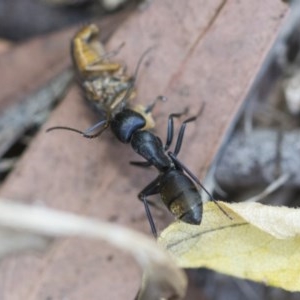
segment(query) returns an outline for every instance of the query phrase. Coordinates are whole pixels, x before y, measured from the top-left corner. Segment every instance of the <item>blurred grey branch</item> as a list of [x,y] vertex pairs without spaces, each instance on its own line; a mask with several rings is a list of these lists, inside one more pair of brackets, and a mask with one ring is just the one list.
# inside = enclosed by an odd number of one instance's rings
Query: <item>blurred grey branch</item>
[[299,188],[300,184],[300,121],[299,117],[300,111],[300,7],[300,1],[289,1],[290,7],[289,13],[274,45],[267,56],[245,100],[244,105],[237,117],[236,122],[240,120],[239,129],[228,133],[227,142],[224,146],[217,162],[215,173],[216,178],[221,187],[225,189],[247,188],[268,185],[284,174],[290,175],[289,181],[285,182],[287,186]]
[[282,135],[273,130],[258,130],[253,132],[249,136],[242,133],[236,133],[226,148],[216,170],[216,179],[221,186],[229,188],[246,187],[270,184],[282,174],[289,174],[290,178],[286,184],[292,186],[300,186],[300,131],[287,132]]
[[72,70],[66,70],[37,91],[34,94],[30,95],[23,101],[10,108],[1,116],[0,123],[0,156],[2,156],[21,135],[29,128],[34,125],[43,123],[50,113],[54,105],[61,99],[62,99],[68,87],[72,80],[73,74]]

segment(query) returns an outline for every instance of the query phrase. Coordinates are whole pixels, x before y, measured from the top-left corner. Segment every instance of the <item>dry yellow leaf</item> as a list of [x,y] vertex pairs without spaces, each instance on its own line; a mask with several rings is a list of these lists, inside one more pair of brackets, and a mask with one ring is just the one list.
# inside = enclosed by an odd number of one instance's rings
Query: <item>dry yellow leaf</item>
[[180,267],[191,268],[206,267],[230,275],[261,282],[292,291],[300,291],[300,209],[296,209],[284,207],[273,207],[256,203],[226,204],[222,202],[218,202],[228,213],[232,219],[228,218],[212,201],[204,205],[203,220],[201,226],[191,225],[179,221],[172,224],[162,232],[159,241],[173,256]]

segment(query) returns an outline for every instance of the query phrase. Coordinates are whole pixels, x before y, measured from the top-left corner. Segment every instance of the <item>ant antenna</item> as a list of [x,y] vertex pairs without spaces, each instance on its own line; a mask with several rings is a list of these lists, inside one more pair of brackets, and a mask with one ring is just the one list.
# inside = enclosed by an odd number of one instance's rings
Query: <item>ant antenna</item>
[[118,55],[121,50],[125,45],[125,42],[122,42],[116,49],[109,52],[108,52],[102,56],[101,60],[104,59],[110,59],[110,58],[115,56]]
[[[66,130],[81,134],[83,137],[91,139],[100,136],[108,126],[108,123],[106,119],[104,120],[102,120],[86,130],[87,131],[81,131],[77,129],[65,126],[59,126],[51,127],[46,130],[46,132],[49,132],[55,130]],[[102,127],[98,132],[94,134],[90,134],[90,132],[94,131],[96,129],[100,127]]]
[[140,69],[140,67],[144,59],[149,53],[150,52],[154,49],[154,46],[153,46],[151,47],[150,47],[143,53],[139,59],[136,67],[135,70],[134,74],[130,82],[130,84],[121,102],[122,105],[124,105],[130,96],[135,83],[137,79],[138,73]]
[[82,135],[85,133],[81,131],[74,128],[69,127],[65,126],[55,126],[53,127],[48,128],[47,127],[46,132],[50,132],[54,130],[66,130],[78,133]]

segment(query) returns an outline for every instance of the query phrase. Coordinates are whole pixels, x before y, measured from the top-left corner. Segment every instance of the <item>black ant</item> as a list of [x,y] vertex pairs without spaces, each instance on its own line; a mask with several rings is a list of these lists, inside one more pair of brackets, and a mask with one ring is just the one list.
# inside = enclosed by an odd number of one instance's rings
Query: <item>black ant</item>
[[[178,160],[177,156],[180,151],[187,123],[195,121],[198,115],[202,113],[204,106],[203,106],[197,116],[190,117],[183,122],[180,128],[174,152],[168,151],[173,141],[174,129],[174,124],[173,119],[180,117],[186,112],[169,115],[168,121],[167,138],[164,146],[160,138],[149,131],[142,129],[145,122],[141,116],[128,110],[125,110],[117,114],[111,122],[111,130],[120,141],[124,143],[130,143],[135,152],[144,157],[146,161],[142,162],[131,162],[132,165],[143,167],[148,167],[153,166],[159,171],[159,175],[138,194],[138,198],[144,203],[145,209],[153,235],[157,237],[157,232],[149,207],[147,196],[160,194],[162,201],[171,213],[177,218],[189,224],[200,225],[202,218],[202,199],[198,189],[197,185],[201,186],[202,188],[223,212],[226,216],[230,216],[222,209],[193,173],[183,164]],[[138,126],[127,126],[130,124],[135,124]]]

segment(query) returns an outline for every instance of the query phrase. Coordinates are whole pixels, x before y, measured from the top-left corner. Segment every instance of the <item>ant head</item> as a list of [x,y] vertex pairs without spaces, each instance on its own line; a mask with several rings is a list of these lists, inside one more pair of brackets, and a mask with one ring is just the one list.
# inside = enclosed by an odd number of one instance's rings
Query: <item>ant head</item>
[[138,73],[140,69],[140,67],[143,61],[148,54],[152,51],[154,47],[150,47],[142,54],[138,61],[134,74],[129,83],[130,83],[128,87],[127,91],[123,98],[120,104],[124,106],[125,104],[130,98],[133,92],[135,83],[137,79]]

